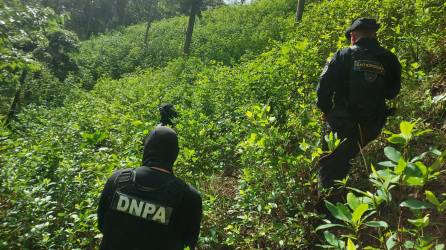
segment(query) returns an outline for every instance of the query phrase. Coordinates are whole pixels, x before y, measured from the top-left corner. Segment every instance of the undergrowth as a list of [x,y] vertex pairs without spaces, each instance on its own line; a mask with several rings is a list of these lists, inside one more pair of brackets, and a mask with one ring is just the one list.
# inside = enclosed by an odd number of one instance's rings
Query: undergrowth
[[[137,38],[143,29],[142,24],[85,42],[78,57],[83,68],[80,75],[70,79],[93,90],[72,89],[62,107],[50,109],[36,105],[27,107],[11,125],[11,129],[0,128],[0,180],[0,244],[3,249],[95,249],[101,237],[96,227],[96,213],[98,197],[106,178],[116,169],[139,166],[141,161],[141,139],[158,123],[157,106],[165,101],[175,104],[181,115],[176,122],[176,129],[180,137],[180,155],[175,167],[175,173],[198,188],[203,193],[204,213],[199,249],[314,249],[314,244],[351,249],[371,246],[380,249],[393,247],[426,249],[431,245],[441,249],[444,229],[444,164],[432,165],[446,145],[444,135],[444,101],[437,98],[443,90],[432,90],[434,82],[442,82],[444,75],[444,58],[424,60],[444,50],[445,4],[438,0],[419,1],[401,0],[308,1],[302,22],[294,25],[291,1],[273,1],[259,1],[251,6],[229,7],[206,13],[198,25],[192,57],[183,57],[177,54],[181,28],[185,19],[179,17],[155,23],[148,54],[141,53]],[[397,115],[388,120],[387,131],[397,131],[402,125],[401,134],[382,136],[363,150],[362,157],[356,159],[351,177],[346,185],[351,191],[345,203],[328,205],[340,221],[341,226],[316,230],[321,221],[313,211],[317,193],[315,161],[323,153],[319,146],[321,127],[320,113],[315,106],[315,84],[326,61],[334,51],[348,45],[344,36],[344,29],[358,16],[376,17],[383,26],[378,35],[382,44],[396,53],[403,65],[403,90],[393,105],[398,109]],[[408,142],[402,144],[395,138],[396,146],[389,148],[387,138],[399,136]],[[416,136],[415,123],[419,131],[432,129],[428,134]],[[238,21],[233,27],[228,17],[236,17]],[[414,203],[425,207],[414,208]]]

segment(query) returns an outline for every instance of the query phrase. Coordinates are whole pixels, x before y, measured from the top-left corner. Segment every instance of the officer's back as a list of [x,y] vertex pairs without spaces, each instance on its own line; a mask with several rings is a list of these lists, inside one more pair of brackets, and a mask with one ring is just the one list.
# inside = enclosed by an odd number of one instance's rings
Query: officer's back
[[[399,93],[401,86],[401,66],[396,56],[391,52],[380,45],[376,38],[376,31],[380,28],[374,19],[361,18],[356,20],[346,32],[346,38],[350,41],[353,31],[362,33],[360,38],[355,39],[354,46],[337,51],[332,59],[326,66],[321,76],[317,91],[318,98],[317,103],[318,106],[324,114],[339,117],[348,117],[354,120],[358,116],[366,117],[378,120],[383,123],[386,110],[385,103],[385,99],[393,99]],[[368,102],[366,110],[357,109],[356,104],[359,102]],[[352,76],[352,72],[364,72],[364,79],[357,79]],[[365,67],[357,69],[356,62],[366,62]],[[377,78],[379,79],[383,74],[383,86],[375,83]],[[365,81],[370,82],[370,84],[357,84]],[[370,62],[377,62],[377,65],[370,65]]]
[[172,166],[178,154],[178,139],[175,132],[168,127],[160,126],[153,130],[146,139],[144,147],[144,166],[139,168],[116,171],[108,180],[102,193],[98,211],[98,222],[100,231],[104,234],[100,249],[182,249],[187,246],[194,250],[198,238],[202,209],[201,198],[197,191],[173,175]]

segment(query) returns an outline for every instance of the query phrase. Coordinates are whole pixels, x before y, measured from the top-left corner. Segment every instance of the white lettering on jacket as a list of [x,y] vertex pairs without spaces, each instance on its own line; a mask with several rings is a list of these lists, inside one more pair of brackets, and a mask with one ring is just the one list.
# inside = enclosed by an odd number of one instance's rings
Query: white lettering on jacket
[[170,219],[173,209],[170,207],[158,204],[150,201],[146,201],[139,198],[133,197],[126,194],[120,192],[116,192],[112,203],[111,208],[117,211],[132,215],[144,219],[166,225],[170,224],[169,223]]

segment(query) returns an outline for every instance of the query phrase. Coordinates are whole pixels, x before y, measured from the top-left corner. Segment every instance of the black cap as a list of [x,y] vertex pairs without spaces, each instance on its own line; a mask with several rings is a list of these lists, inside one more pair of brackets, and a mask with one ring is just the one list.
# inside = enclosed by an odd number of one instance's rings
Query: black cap
[[159,108],[161,119],[161,125],[164,126],[169,125],[173,126],[174,125],[172,121],[172,119],[178,117],[178,114],[175,109],[173,104],[167,103],[166,104],[162,104]]
[[177,135],[174,130],[168,127],[162,126],[158,126],[145,138],[144,142],[143,165],[150,167],[160,167],[171,171],[173,165],[177,158],[179,152],[178,139]]
[[377,23],[375,19],[361,17],[361,18],[356,19],[346,31],[345,35],[348,41],[349,39],[350,41],[351,37],[350,33],[353,31],[362,29],[369,30],[377,31],[380,27],[380,24]]

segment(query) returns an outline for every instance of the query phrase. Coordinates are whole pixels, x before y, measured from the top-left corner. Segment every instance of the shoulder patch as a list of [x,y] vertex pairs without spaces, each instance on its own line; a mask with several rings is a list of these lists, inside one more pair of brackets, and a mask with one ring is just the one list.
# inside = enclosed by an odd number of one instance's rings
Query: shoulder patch
[[173,208],[159,204],[154,202],[144,200],[116,191],[111,205],[111,209],[141,218],[146,220],[151,221],[165,225],[168,225],[172,214]]

